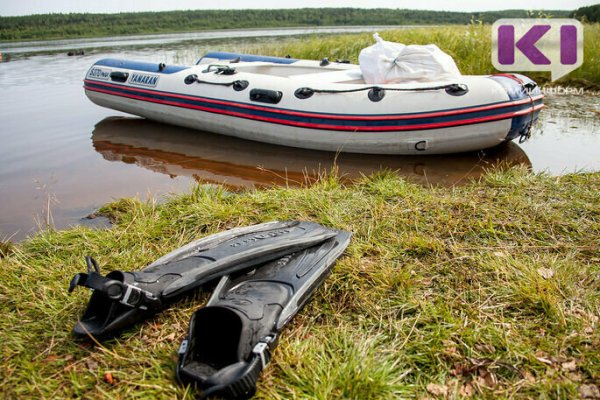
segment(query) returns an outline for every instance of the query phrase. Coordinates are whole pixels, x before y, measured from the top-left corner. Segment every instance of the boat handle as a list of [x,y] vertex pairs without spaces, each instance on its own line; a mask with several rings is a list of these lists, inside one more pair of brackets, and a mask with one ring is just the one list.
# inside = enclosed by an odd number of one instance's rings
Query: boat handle
[[127,81],[129,74],[130,73],[118,71],[114,71],[110,73],[110,77],[112,81],[120,82],[123,83]]
[[271,104],[275,104],[279,103],[282,98],[283,94],[281,91],[276,91],[264,89],[252,89],[250,92],[250,100],[258,102],[268,103]]

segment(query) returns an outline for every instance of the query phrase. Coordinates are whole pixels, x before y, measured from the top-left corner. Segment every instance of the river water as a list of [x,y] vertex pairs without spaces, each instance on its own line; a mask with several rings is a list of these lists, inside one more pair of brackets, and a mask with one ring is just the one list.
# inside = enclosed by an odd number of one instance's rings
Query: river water
[[[0,44],[0,50],[9,61],[0,64],[0,240],[18,241],[40,229],[50,226],[59,229],[74,224],[93,224],[99,221],[85,218],[102,204],[121,197],[138,196],[143,199],[184,191],[197,182],[222,184],[232,188],[269,186],[274,184],[303,185],[329,170],[335,161],[341,175],[348,180],[383,169],[391,169],[416,183],[455,185],[480,176],[493,167],[522,165],[536,172],[544,171],[556,175],[574,172],[600,170],[600,96],[595,93],[549,93],[545,100],[546,106],[530,140],[522,144],[513,143],[486,151],[456,155],[418,157],[339,154],[294,149],[246,141],[159,124],[93,105],[84,95],[82,81],[86,71],[97,59],[108,57],[190,64],[208,50],[244,51],[244,46],[283,40],[299,40],[301,34],[328,34],[381,30],[385,27],[228,31],[83,40]],[[82,50],[86,55],[68,57],[66,52]]]

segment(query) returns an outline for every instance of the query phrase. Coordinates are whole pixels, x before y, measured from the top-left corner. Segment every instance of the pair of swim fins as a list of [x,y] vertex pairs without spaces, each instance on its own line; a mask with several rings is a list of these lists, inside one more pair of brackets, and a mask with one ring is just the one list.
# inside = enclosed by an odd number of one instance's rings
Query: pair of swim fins
[[84,314],[74,329],[75,335],[110,336],[168,307],[177,300],[201,286],[220,279],[208,303],[193,314],[188,333],[179,350],[179,361],[176,369],[177,379],[184,384],[191,384],[201,389],[203,397],[215,395],[231,398],[247,398],[253,395],[259,374],[269,361],[280,331],[305,303],[330,272],[334,262],[343,252],[350,240],[350,233],[326,228],[316,223],[295,221],[281,222],[276,221],[222,232],[193,242],[162,257],[142,270],[134,272],[113,271],[103,277],[94,259],[86,258],[89,272],[77,274],[70,283],[69,292],[77,286],[92,288],[93,292]]

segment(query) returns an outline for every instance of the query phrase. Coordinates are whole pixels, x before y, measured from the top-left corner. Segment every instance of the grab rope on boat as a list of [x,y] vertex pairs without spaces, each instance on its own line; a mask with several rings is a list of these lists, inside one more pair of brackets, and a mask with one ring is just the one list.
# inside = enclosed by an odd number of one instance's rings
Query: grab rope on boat
[[228,87],[231,86],[236,91],[242,91],[249,86],[249,82],[245,80],[237,80],[230,82],[212,82],[208,81],[200,80],[196,74],[191,74],[184,79],[184,83],[188,85],[195,83],[214,85],[224,86]]
[[312,96],[316,93],[334,94],[339,93],[347,93],[363,91],[368,91],[368,96],[371,101],[377,102],[383,99],[386,91],[399,91],[404,92],[425,91],[444,90],[449,94],[455,96],[462,96],[468,92],[468,86],[464,84],[450,84],[446,85],[434,86],[428,87],[406,88],[394,88],[373,86],[351,89],[316,89],[308,87],[303,87],[296,90],[294,94],[298,99],[306,99]]

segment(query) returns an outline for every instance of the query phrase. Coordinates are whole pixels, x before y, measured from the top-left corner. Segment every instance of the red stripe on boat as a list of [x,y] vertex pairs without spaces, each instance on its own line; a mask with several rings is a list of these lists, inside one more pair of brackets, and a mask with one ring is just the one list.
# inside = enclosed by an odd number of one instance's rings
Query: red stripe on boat
[[368,132],[404,131],[434,129],[448,127],[476,124],[485,122],[489,122],[516,117],[534,112],[542,108],[543,104],[523,110],[508,113],[476,118],[435,123],[411,125],[389,126],[347,126],[307,123],[305,122],[285,120],[259,116],[224,110],[217,110],[205,107],[149,98],[130,94],[116,95],[109,90],[98,89],[94,88],[85,88],[88,90],[99,92],[119,97],[125,97],[147,102],[161,104],[183,108],[194,109],[207,112],[226,115],[284,125],[295,126],[314,129],[343,131]]

